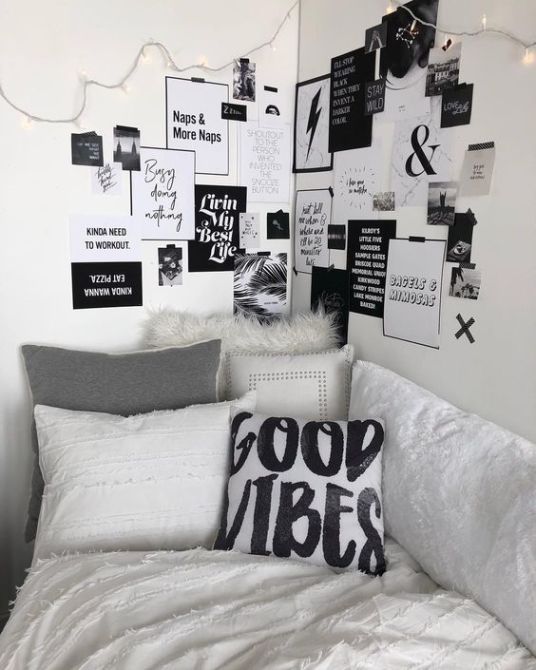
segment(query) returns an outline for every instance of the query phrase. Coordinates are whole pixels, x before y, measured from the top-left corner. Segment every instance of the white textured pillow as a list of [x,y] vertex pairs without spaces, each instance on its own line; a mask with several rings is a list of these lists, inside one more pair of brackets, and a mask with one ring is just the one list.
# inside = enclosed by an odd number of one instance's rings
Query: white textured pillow
[[124,417],[102,413],[70,411],[41,405],[35,406],[35,417],[40,449],[40,461],[45,487],[35,546],[35,559],[66,551],[96,551],[170,549],[180,550],[200,545],[211,547],[218,529],[228,471],[230,418],[231,408],[253,410],[254,393],[236,402],[192,406],[183,409]]
[[227,353],[224,370],[227,399],[231,399],[239,397],[249,391],[257,391],[257,411],[264,414],[288,416],[319,420],[343,420],[347,418],[350,395],[351,367],[353,360],[353,347],[349,344],[341,348],[318,353],[287,355],[281,354]]
[[318,565],[328,565],[336,570],[359,569],[364,572],[381,575],[385,570],[381,505],[381,449],[384,437],[383,422],[373,419],[346,421],[310,421],[284,416],[271,416],[242,411],[233,418],[231,433],[232,455],[227,500],[215,549],[235,549],[248,553],[300,559]]
[[353,372],[350,418],[368,415],[383,417],[387,434],[383,450],[383,495],[385,530],[415,558],[432,579],[445,588],[455,590],[474,599],[508,626],[532,652],[536,654],[536,445],[478,416],[466,413],[397,374],[372,363],[356,362]]

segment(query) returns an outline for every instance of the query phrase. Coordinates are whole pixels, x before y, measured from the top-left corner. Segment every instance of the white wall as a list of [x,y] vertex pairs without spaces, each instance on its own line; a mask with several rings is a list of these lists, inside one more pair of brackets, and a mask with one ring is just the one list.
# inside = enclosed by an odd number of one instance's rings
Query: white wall
[[[27,505],[32,457],[30,447],[30,404],[19,353],[21,343],[34,342],[96,350],[121,350],[138,346],[144,307],[72,311],[71,303],[68,217],[71,213],[128,212],[128,191],[121,198],[96,198],[90,194],[89,169],[70,165],[70,133],[80,131],[72,125],[33,124],[29,130],[21,128],[21,116],[0,100],[0,132],[2,136],[0,219],[3,237],[0,247],[0,298],[3,312],[0,357],[2,380],[0,391],[0,614],[5,608],[14,584],[22,582],[23,572],[31,557],[22,539]],[[124,75],[140,45],[151,38],[167,44],[179,64],[199,62],[202,57],[217,66],[241,55],[270,37],[290,7],[290,0],[272,0],[268,3],[239,0],[193,2],[162,0],[156,3],[139,0],[77,0],[22,3],[10,0],[3,3],[0,25],[0,80],[4,90],[22,107],[44,116],[71,115],[76,105],[75,94],[79,70],[85,70],[90,77],[112,82]],[[130,92],[91,89],[83,126],[105,136],[105,149],[111,150],[112,127],[117,124],[140,127],[143,145],[165,146],[164,74],[172,74],[153,50],[151,60],[132,78]],[[144,242],[143,282],[145,307],[167,304],[199,311],[230,311],[232,307],[232,273],[185,275],[183,287],[157,287],[156,243]],[[266,48],[251,58],[257,62],[258,84],[276,85],[291,100],[296,80],[298,11],[294,10],[276,41],[276,51]],[[199,183],[237,183],[235,127],[230,123],[231,171],[229,177],[199,177]],[[212,76],[195,70],[181,76],[205,76],[207,80],[232,83],[231,68]],[[265,249],[289,251],[288,242],[262,244]],[[254,205],[250,208],[263,214],[274,207]]]
[[[531,439],[536,441],[536,302],[535,298],[536,276],[536,186],[536,65],[522,65],[523,49],[502,38],[489,36],[463,39],[460,81],[474,82],[473,115],[471,125],[456,128],[456,163],[460,167],[468,143],[494,140],[496,144],[495,174],[491,196],[459,200],[459,212],[472,207],[479,222],[474,231],[472,261],[477,263],[483,271],[480,299],[476,302],[448,297],[449,275],[445,272],[443,285],[441,343],[439,351],[382,336],[382,319],[356,314],[350,314],[349,341],[355,345],[358,358],[371,360],[394,370],[442,396],[468,411],[477,413]],[[300,29],[299,79],[303,80],[329,72],[330,58],[364,45],[364,30],[379,23],[387,5],[387,0],[303,0]],[[513,4],[499,0],[440,0],[438,22],[454,31],[471,30],[480,26],[482,14],[486,13],[489,27],[497,25],[533,41],[536,34],[536,3],[532,0],[517,0]],[[424,208],[404,208],[383,218],[397,218],[397,235],[446,236],[446,227],[427,227]],[[385,178],[384,190],[388,190],[389,168],[394,124],[377,122],[379,114],[374,121],[374,136],[383,138]],[[300,274],[294,281],[293,310],[309,306],[310,275]],[[297,188],[325,188],[332,184],[332,173],[298,175]],[[466,320],[473,315],[476,323],[472,329],[476,342],[472,345],[465,336],[458,340],[453,336],[459,327],[455,317],[459,311]],[[338,267],[345,267],[345,252],[332,252],[332,261]]]

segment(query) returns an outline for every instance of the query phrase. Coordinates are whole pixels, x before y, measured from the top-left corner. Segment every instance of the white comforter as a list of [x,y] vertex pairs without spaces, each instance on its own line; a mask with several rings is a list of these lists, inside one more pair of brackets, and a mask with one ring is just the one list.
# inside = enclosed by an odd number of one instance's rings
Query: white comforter
[[14,611],[0,639],[0,669],[5,670],[107,670],[240,668],[250,670],[269,668],[294,669],[447,669],[484,668],[488,670],[536,668],[536,661],[503,625],[470,600],[438,588],[397,544],[387,541],[389,568],[382,578],[372,578],[356,572],[337,575],[328,570],[293,561],[203,550],[152,553],[130,552],[65,556],[42,561],[32,570],[18,596]]

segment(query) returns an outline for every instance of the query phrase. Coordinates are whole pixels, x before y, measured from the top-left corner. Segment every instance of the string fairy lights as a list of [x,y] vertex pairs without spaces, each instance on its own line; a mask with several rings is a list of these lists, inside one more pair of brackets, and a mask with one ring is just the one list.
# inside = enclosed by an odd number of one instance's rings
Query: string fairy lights
[[[128,82],[140,65],[152,62],[150,50],[159,52],[168,69],[181,73],[195,69],[211,72],[220,72],[233,65],[234,59],[216,67],[210,66],[203,55],[198,62],[183,66],[177,64],[168,48],[162,42],[151,39],[140,47],[125,75],[114,83],[107,83],[90,78],[84,70],[79,71],[79,83],[81,90],[79,109],[71,116],[55,118],[36,115],[19,106],[8,96],[0,81],[0,97],[12,108],[22,114],[21,127],[30,128],[33,122],[60,124],[74,124],[81,128],[81,118],[87,106],[89,88],[93,86],[112,90],[119,89],[128,94],[130,90]],[[532,64],[536,59],[534,51],[536,41],[525,41],[509,31],[501,28],[489,27],[486,13],[482,16],[480,29],[472,31],[455,31],[421,19],[403,2],[407,0],[389,0],[385,13],[390,13],[400,9],[405,10],[414,20],[422,25],[433,28],[438,32],[446,36],[446,42],[450,36],[463,37],[474,37],[484,34],[493,34],[502,36],[523,47],[523,55],[521,62],[526,65]],[[275,42],[287,21],[291,19],[292,12],[299,6],[301,0],[295,0],[288,10],[271,37],[242,55],[246,58],[268,46],[272,51],[276,51]]]

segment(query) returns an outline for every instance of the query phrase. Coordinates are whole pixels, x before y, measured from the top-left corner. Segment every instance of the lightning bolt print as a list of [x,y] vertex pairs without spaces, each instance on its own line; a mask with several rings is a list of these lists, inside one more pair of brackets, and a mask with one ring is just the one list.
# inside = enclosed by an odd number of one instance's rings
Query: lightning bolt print
[[321,89],[319,89],[312,99],[311,104],[308,121],[307,125],[306,134],[310,132],[309,143],[308,147],[306,160],[308,160],[309,155],[315,133],[322,108],[317,109],[320,99]]

